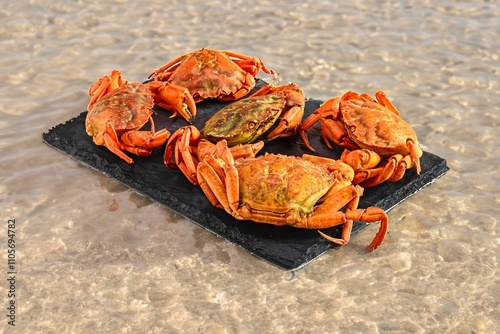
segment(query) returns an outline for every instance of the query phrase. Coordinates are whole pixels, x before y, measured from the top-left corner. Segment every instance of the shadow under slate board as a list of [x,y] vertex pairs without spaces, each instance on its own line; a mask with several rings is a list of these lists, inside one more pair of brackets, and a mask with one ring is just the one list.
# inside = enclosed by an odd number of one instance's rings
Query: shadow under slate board
[[[128,164],[102,146],[96,146],[85,131],[86,111],[64,123],[55,126],[43,134],[43,141],[50,146],[75,159],[85,165],[99,171],[145,196],[166,206],[220,236],[242,247],[257,256],[285,270],[295,270],[307,264],[328,250],[337,246],[325,240],[314,230],[300,229],[286,226],[282,227],[271,225],[237,220],[225,212],[212,206],[206,198],[200,188],[190,184],[180,171],[168,169],[163,163],[164,146],[155,150],[150,157],[139,157],[129,154],[134,160],[134,164]],[[424,151],[421,161],[422,170],[420,175],[415,174],[414,169],[408,170],[403,179],[395,183],[385,183],[375,187],[365,189],[359,207],[377,206],[387,211],[445,174],[448,169],[445,159]],[[285,138],[267,142],[262,152],[277,153],[299,156],[305,153],[311,154],[298,136],[293,138]],[[178,128],[188,125],[181,117],[169,118],[171,112],[155,107],[154,123],[157,130],[165,127],[172,133]],[[215,100],[207,100],[198,104],[197,115],[194,125],[201,129],[208,118],[230,102],[222,102]],[[322,141],[319,132],[319,125],[308,131],[311,143],[319,155],[338,159],[343,149],[329,150]],[[306,103],[304,118],[311,114],[323,101],[308,99]],[[337,226],[324,230],[328,234],[335,237],[340,237],[342,226]],[[353,234],[359,231],[368,224],[356,222],[353,228]],[[257,89],[263,84],[262,80],[258,80]]]

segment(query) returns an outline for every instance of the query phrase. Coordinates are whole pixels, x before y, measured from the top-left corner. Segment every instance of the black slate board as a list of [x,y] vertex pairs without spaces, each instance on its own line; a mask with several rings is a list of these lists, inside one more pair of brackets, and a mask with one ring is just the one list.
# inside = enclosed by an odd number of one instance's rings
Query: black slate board
[[[150,157],[139,157],[129,154],[136,163],[129,165],[102,146],[96,146],[85,131],[86,110],[78,116],[54,127],[43,134],[43,141],[50,146],[122,183],[139,193],[170,208],[209,230],[244,248],[259,257],[283,269],[294,270],[307,264],[331,248],[338,247],[322,238],[315,230],[309,230],[255,223],[247,221],[238,221],[224,211],[211,206],[201,190],[188,182],[180,171],[166,168],[163,162],[164,147],[156,149]],[[396,205],[443,175],[448,169],[445,160],[425,151],[421,161],[422,172],[419,176],[412,170],[408,171],[403,179],[395,183],[385,183],[375,187],[366,189],[358,207],[378,206],[387,211]],[[279,139],[268,142],[262,152],[280,153],[299,156],[305,153],[311,154],[298,137]],[[211,100],[199,104],[195,125],[201,129],[209,117],[229,103]],[[169,118],[171,113],[159,108],[157,114],[153,116],[157,130],[165,127],[171,132],[187,124],[181,117]],[[311,144],[317,149],[319,155],[336,158],[340,156],[342,149],[331,151],[321,141],[318,126],[308,131]],[[310,99],[306,101],[305,118],[323,102]],[[323,231],[330,235],[340,237],[341,227],[337,226]],[[357,232],[368,224],[355,223],[353,233]],[[256,89],[264,83],[259,80]]]

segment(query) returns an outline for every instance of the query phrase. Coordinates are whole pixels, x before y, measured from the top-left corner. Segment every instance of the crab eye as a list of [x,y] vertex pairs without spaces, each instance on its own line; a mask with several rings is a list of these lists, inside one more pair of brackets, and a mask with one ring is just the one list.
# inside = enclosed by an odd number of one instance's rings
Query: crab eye
[[247,124],[247,128],[248,130],[252,130],[256,128],[257,126],[257,122],[255,121],[249,121]]

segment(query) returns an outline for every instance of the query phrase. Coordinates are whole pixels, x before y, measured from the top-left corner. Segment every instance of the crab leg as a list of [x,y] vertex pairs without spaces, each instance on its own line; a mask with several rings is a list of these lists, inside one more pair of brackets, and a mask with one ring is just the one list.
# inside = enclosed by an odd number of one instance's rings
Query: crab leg
[[375,152],[365,149],[350,151],[346,149],[343,152],[340,159],[352,167],[355,172],[355,175],[352,181],[353,184],[358,184],[362,183],[362,186],[369,187],[379,184],[387,180],[395,174],[396,166],[399,164],[396,158],[390,160],[382,167],[375,168],[381,162],[381,157]]
[[101,98],[127,82],[121,76],[121,72],[117,70],[113,70],[110,76],[104,76],[97,80],[89,89],[88,94],[91,98],[89,103],[86,110],[89,110],[91,106]]
[[[376,153],[366,149],[350,151],[346,149],[343,152],[340,159],[351,166],[355,171],[355,176],[351,183],[356,184],[360,184],[364,187],[373,187],[388,180],[391,182],[399,181],[405,174],[406,170],[412,167],[415,162],[410,155],[403,156],[399,154],[394,155],[385,160],[383,165],[377,167],[381,160],[380,156]],[[417,168],[417,172],[419,172],[420,168]]]
[[168,80],[179,64],[187,55],[183,55],[178,57],[156,70],[151,73],[148,77],[149,78],[155,77],[155,79],[160,81],[164,81]]
[[345,216],[355,221],[359,221],[368,223],[372,223],[380,221],[380,225],[379,230],[370,244],[369,243],[368,250],[369,252],[373,251],[381,245],[384,239],[388,229],[389,220],[386,213],[381,208],[375,207],[369,207],[365,209],[358,209],[354,211],[347,211]]
[[108,86],[109,88],[111,82],[109,77],[107,76],[100,79],[95,83],[91,86],[88,93],[90,97],[90,100],[87,107],[87,110],[90,110],[90,107],[94,104],[102,97],[108,93]]
[[[377,91],[375,95],[378,102],[380,104],[384,106],[388,109],[394,113],[399,116],[400,114],[399,112],[389,100],[386,95],[383,91]],[[373,101],[373,99],[368,95],[369,99]],[[361,96],[363,97],[368,94],[362,94]]]
[[316,110],[299,125],[299,132],[303,141],[307,148],[314,152],[316,151],[309,143],[306,131],[313,127],[317,122],[322,121],[320,132],[323,140],[328,147],[332,149],[330,141],[347,148],[353,150],[357,149],[358,147],[348,136],[342,124],[338,120],[340,98],[338,96],[327,101]]
[[154,119],[150,116],[149,118],[151,129],[150,131],[130,131],[126,132],[121,136],[121,140],[124,146],[135,147],[140,147],[145,148],[147,147],[152,149],[156,147],[161,146],[168,138],[170,134],[165,128],[157,132],[155,130]]
[[407,168],[411,168],[415,163],[415,166],[417,174],[420,174],[421,170],[420,161],[419,157],[422,156],[423,153],[421,149],[418,144],[414,143],[412,140],[408,140],[407,145],[409,149],[411,158],[412,160],[412,164]]
[[374,207],[370,207],[366,209],[346,210],[345,215],[346,222],[344,224],[341,238],[333,238],[318,230],[318,232],[321,236],[330,241],[340,245],[344,245],[348,243],[352,231],[353,221],[357,221],[369,223],[380,222],[379,230],[372,241],[367,248],[370,253],[381,245],[384,239],[388,229],[388,218],[385,212],[380,208]]
[[286,111],[281,115],[281,119],[278,125],[267,135],[267,139],[271,140],[275,138],[282,137],[294,136],[298,130],[304,114],[305,99],[302,92],[290,91],[287,95],[287,105],[292,105],[293,107]]
[[170,136],[170,131],[163,129],[157,132],[147,131],[130,131],[125,133],[121,136],[122,144],[122,149],[140,156],[149,156],[154,148],[158,147],[164,144]]
[[[181,160],[176,160],[180,157],[177,155],[179,151],[186,149],[186,143],[188,151],[192,145],[193,147],[202,135],[195,126],[187,126],[181,128],[174,132],[168,141],[166,147],[164,157],[164,164],[168,167],[174,169],[177,167],[177,163]],[[171,160],[174,155],[175,162]]]
[[[236,167],[234,167],[234,157],[231,149],[227,148],[227,141],[219,141],[216,145],[216,158],[212,155],[206,157],[198,166],[197,174],[198,182],[207,197],[214,206],[221,207],[230,214],[238,218],[240,209],[239,206],[239,179]],[[217,158],[224,162],[223,167],[218,163]]]
[[240,67],[247,72],[251,73],[254,78],[257,73],[261,70],[267,74],[277,75],[277,73],[273,70],[268,69],[264,64],[260,58],[256,57],[251,57],[241,54],[229,51],[222,52],[228,55],[228,56],[237,59],[231,59]]
[[216,207],[224,209],[231,214],[231,212],[228,198],[227,198],[225,185],[216,169],[219,168],[217,162],[213,156],[209,156],[202,162],[198,166],[197,179],[198,183],[205,194],[208,200]]
[[286,112],[282,117],[278,124],[266,137],[266,138],[270,140],[281,137],[287,137],[295,135],[297,131],[303,115],[303,108],[299,107],[293,107]]
[[264,147],[264,143],[263,141],[259,141],[254,143],[234,146],[229,148],[229,150],[230,150],[234,160],[237,160],[243,158],[248,158],[255,157],[255,155]]
[[196,115],[196,104],[191,94],[188,89],[177,85],[159,81],[152,81],[148,83],[151,90],[154,94],[155,103],[162,108],[173,111],[172,118],[180,114],[187,122],[192,123],[194,118]]
[[[196,177],[196,171],[198,163],[197,157],[192,152],[194,147],[198,145],[199,138],[201,138],[201,133],[193,126],[187,126],[176,131],[170,138],[167,143],[164,158],[165,165],[170,168],[179,168],[192,184],[197,184]],[[175,162],[170,161],[173,154]]]
[[105,130],[93,138],[94,142],[98,145],[103,145],[107,147],[110,151],[124,160],[131,165],[134,161],[124,153],[121,148],[118,137],[115,130],[112,125],[108,122],[105,127]]
[[362,186],[367,187],[372,187],[388,180],[394,182],[402,178],[407,168],[407,164],[403,158],[403,156],[398,154],[391,157],[386,161],[385,165],[378,168],[370,169],[362,169],[356,172],[356,176],[352,183],[361,183]]
[[[351,210],[355,210],[359,202],[359,198],[362,193],[362,188],[358,186],[352,186],[344,187],[330,196],[321,204],[316,207],[312,216],[308,218],[305,227],[312,229],[322,229],[346,223],[345,214],[339,211],[342,208],[347,205],[347,208]],[[346,242],[342,244],[348,243]]]
[[[216,144],[217,155],[221,158],[216,158],[212,155],[206,157],[198,166],[197,178],[200,186],[209,200],[214,206],[222,208],[227,212],[232,215],[238,210],[239,202],[239,180],[236,168],[234,166],[234,161],[225,141],[221,141]],[[216,159],[220,159],[225,163],[224,168]]]
[[[243,158],[247,158],[254,157],[264,146],[264,141],[259,141],[251,144],[237,145],[229,148],[234,160],[237,160]],[[209,141],[205,139],[200,139],[200,140],[194,152],[201,161],[205,156],[214,154],[216,151],[216,145]]]
[[[343,224],[343,228],[341,238],[333,238],[320,231],[318,231],[325,239],[343,246],[349,242],[353,224],[353,221],[360,221],[369,223],[381,221],[380,229],[368,247],[369,251],[373,251],[382,243],[388,228],[388,217],[382,209],[374,207],[370,207],[366,209],[357,209],[362,191],[362,188],[358,186],[350,186],[342,189],[333,196],[328,197],[321,205],[317,207],[312,217],[307,220],[307,228],[315,228],[319,229],[333,226]],[[346,205],[347,200],[347,205],[345,213],[339,212],[342,207]],[[330,224],[334,222],[337,224]]]
[[170,133],[166,128],[164,129],[159,130],[161,131],[154,132],[153,137],[152,137],[150,142],[147,146],[148,149],[153,149],[162,145],[167,141],[170,135]]
[[340,159],[349,165],[356,171],[362,168],[368,168],[368,169],[376,167],[381,161],[381,157],[375,152],[370,150],[364,149],[359,149],[352,151],[346,150],[343,151]]
[[[216,144],[216,153],[219,158],[216,158],[212,155],[206,157],[198,166],[198,181],[204,192],[208,186],[209,189],[207,197],[215,199],[227,212],[231,214],[238,209],[239,203],[239,181],[237,171],[234,165],[234,159],[225,141],[221,141]],[[216,159],[220,159],[225,163],[223,168],[220,163],[218,163]]]

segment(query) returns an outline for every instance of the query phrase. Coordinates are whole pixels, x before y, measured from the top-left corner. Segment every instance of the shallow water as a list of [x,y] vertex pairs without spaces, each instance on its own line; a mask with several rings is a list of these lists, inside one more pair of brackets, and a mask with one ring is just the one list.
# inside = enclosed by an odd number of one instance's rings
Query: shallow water
[[[0,329],[7,333],[14,329],[8,324],[9,302],[15,300],[15,328],[20,332],[179,332],[248,333],[265,331],[316,333],[324,332],[397,333],[491,333],[499,326],[498,223],[500,196],[498,133],[500,108],[499,84],[500,6],[494,2],[344,1],[285,2],[257,1],[251,5],[243,1],[133,2],[21,1],[4,3],[0,17],[0,63],[2,70],[0,110],[1,181],[0,190],[2,219],[0,281],[3,314]],[[389,212],[391,223],[384,245],[371,254],[363,252],[378,227],[372,225],[353,237],[347,246],[329,252],[297,272],[286,272],[265,262],[186,219],[41,143],[42,132],[81,113],[88,102],[87,89],[97,78],[117,67],[128,80],[141,81],[154,69],[177,56],[204,46],[261,57],[267,66],[279,72],[283,80],[300,84],[308,97],[324,100],[350,90],[372,94],[383,89],[416,131],[423,149],[447,159],[450,172]],[[15,220],[16,269],[15,298],[9,298],[7,239],[9,220]]]

